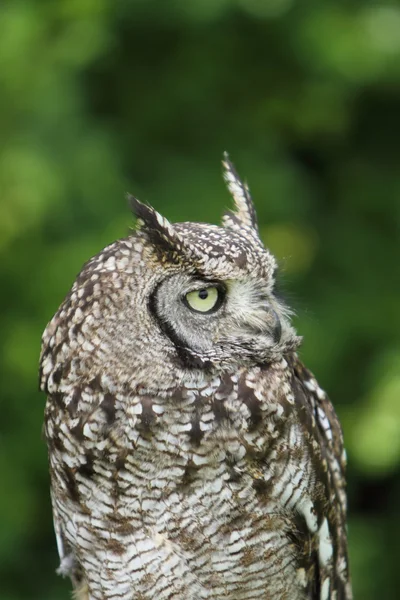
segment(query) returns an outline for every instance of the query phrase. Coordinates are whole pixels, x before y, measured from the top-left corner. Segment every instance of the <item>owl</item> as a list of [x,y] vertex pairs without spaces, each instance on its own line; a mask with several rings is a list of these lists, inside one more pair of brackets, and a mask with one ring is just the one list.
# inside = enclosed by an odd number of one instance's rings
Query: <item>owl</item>
[[78,600],[350,600],[352,595],[347,561],[345,459],[340,425],[329,399],[295,353],[301,342],[290,321],[291,313],[276,292],[277,262],[259,238],[255,209],[248,189],[225,154],[223,162],[224,176],[235,207],[223,217],[222,226],[188,222],[172,224],[149,206],[129,197],[138,225],[129,236],[110,245],[85,264],[67,296],[43,334],[39,384],[47,396],[44,427],[49,453],[53,514],[60,564],[59,573],[70,577]]

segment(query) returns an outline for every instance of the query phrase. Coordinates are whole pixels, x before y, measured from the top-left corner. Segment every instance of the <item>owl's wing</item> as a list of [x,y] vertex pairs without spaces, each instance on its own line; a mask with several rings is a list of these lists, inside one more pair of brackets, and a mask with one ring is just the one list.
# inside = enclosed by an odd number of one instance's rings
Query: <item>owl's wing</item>
[[86,582],[82,580],[82,574],[79,566],[75,559],[74,555],[69,548],[64,535],[63,526],[53,493],[51,492],[53,509],[53,520],[58,552],[60,561],[60,564],[57,570],[57,574],[67,577],[67,575],[71,579],[74,589],[72,596],[74,600],[89,600],[88,588]]
[[53,493],[51,493],[53,512],[53,520],[58,553],[60,561],[60,564],[57,570],[57,573],[64,576],[73,576],[74,568],[74,562],[72,554],[68,550],[68,549],[63,532],[62,522],[58,511],[56,502]]
[[302,420],[315,469],[317,478],[324,492],[316,505],[319,528],[314,541],[316,546],[314,576],[315,581],[309,600],[351,600],[352,596],[348,567],[346,520],[346,484],[345,477],[346,457],[340,423],[332,405],[325,392],[321,389],[312,373],[302,364],[296,354],[291,359],[293,371],[293,386],[297,406],[304,416]]
[[57,573],[65,577],[70,577],[75,589],[79,586],[82,578],[79,564],[67,540],[66,529],[67,524],[63,502],[68,501],[70,491],[73,487],[73,472],[77,469],[69,469],[68,465],[64,465],[64,454],[65,450],[63,436],[68,429],[64,428],[61,433],[63,421],[66,417],[60,407],[64,406],[65,398],[63,394],[48,395],[45,413],[44,435],[48,444],[49,454],[49,464],[51,480],[51,497],[54,527],[59,558],[60,562]]

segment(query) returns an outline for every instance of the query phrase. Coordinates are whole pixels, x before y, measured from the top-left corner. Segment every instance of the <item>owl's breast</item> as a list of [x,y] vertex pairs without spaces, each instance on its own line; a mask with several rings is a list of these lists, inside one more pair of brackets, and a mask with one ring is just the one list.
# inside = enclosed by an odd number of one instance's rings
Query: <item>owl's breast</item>
[[[248,588],[256,599],[267,590],[293,598],[302,598],[304,590],[300,564],[296,567],[299,549],[293,542],[293,521],[290,513],[302,489],[310,483],[307,470],[302,469],[303,458],[298,451],[295,462],[290,457],[292,447],[300,447],[301,434],[290,408],[290,397],[283,402],[274,394],[273,380],[267,390],[259,384],[258,374],[245,374],[217,377],[201,388],[186,387],[167,399],[145,397],[134,411],[137,418],[134,431],[130,428],[125,435],[132,440],[135,449],[125,457],[124,469],[118,474],[124,488],[117,497],[122,513],[131,515],[131,522],[143,531],[156,532],[160,543],[170,545],[189,565],[206,588],[212,589],[212,597],[229,597],[230,590]],[[302,545],[309,543],[306,535]]]
[[[152,574],[173,560],[194,574],[201,584],[196,597],[229,598],[233,589],[249,590],[248,598],[259,598],[261,592],[271,591],[278,597],[303,598],[302,573],[298,553],[311,551],[293,543],[294,511],[301,494],[310,483],[311,477],[307,466],[308,458],[301,449],[302,441],[289,390],[284,399],[281,395],[286,383],[276,380],[276,372],[257,372],[218,376],[193,387],[186,385],[167,397],[143,396],[107,396],[89,416],[70,430],[70,435],[80,435],[79,454],[75,446],[66,462],[78,461],[79,465],[68,467],[75,482],[74,503],[78,498],[82,511],[67,528],[70,545],[75,546],[78,539],[102,539],[103,533],[112,531],[113,544],[109,548],[119,549],[129,561],[134,548],[148,548],[141,554],[139,571],[134,559],[132,575],[141,590],[151,589]],[[102,543],[108,548],[110,542],[104,539]],[[70,509],[61,508],[61,512],[70,513]],[[306,535],[301,545],[309,543]]]

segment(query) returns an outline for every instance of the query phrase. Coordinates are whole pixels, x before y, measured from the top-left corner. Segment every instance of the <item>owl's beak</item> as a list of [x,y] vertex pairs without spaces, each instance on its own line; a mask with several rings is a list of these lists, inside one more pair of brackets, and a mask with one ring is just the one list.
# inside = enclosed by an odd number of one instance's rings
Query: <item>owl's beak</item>
[[269,303],[263,304],[262,310],[263,314],[262,319],[258,322],[257,326],[253,326],[253,331],[259,333],[264,336],[266,335],[273,340],[274,344],[278,344],[280,342],[282,335],[282,326],[281,321],[277,313],[271,306]]
[[271,332],[273,340],[277,345],[280,341],[282,334],[282,327],[281,322],[278,315],[273,308],[269,308],[268,312],[269,314],[271,325]]

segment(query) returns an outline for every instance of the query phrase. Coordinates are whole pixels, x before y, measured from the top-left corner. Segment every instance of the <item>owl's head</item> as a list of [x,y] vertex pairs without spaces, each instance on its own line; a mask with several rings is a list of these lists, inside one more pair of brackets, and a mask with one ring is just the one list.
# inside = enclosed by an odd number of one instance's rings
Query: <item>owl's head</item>
[[277,359],[284,353],[296,348],[300,341],[290,323],[290,312],[276,294],[277,262],[263,245],[259,236],[255,210],[247,185],[241,182],[226,154],[223,161],[224,177],[234,201],[234,210],[224,215],[221,227],[200,223],[170,223],[152,208],[129,196],[130,202],[138,221],[136,235],[144,245],[142,257],[150,271],[155,274],[147,305],[148,310],[157,327],[174,351],[178,360],[186,367],[203,369],[222,368],[252,363],[263,363]]
[[223,162],[225,179],[234,201],[234,209],[225,215],[221,227],[199,223],[170,223],[152,208],[130,197],[132,208],[137,217],[137,227],[129,237],[112,244],[86,263],[62,305],[47,327],[43,337],[41,387],[50,393],[59,390],[61,374],[75,385],[92,384],[100,378],[102,387],[114,392],[123,385],[132,390],[168,390],[183,381],[202,379],[205,374],[275,361],[298,346],[300,341],[290,323],[290,312],[276,295],[275,284],[277,266],[274,258],[264,247],[259,237],[254,207],[247,186],[243,184],[226,156]]

